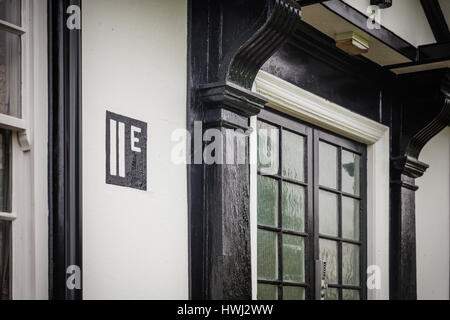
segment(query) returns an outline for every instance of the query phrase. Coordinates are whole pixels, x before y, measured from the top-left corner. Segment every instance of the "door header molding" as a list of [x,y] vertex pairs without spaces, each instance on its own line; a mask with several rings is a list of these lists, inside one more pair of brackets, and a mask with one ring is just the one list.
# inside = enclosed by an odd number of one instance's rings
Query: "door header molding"
[[351,111],[294,85],[284,80],[263,71],[260,71],[255,79],[254,90],[269,100],[268,106],[307,122],[329,130],[342,135],[348,138],[370,145],[374,144],[382,138],[389,129],[388,127],[374,121]]

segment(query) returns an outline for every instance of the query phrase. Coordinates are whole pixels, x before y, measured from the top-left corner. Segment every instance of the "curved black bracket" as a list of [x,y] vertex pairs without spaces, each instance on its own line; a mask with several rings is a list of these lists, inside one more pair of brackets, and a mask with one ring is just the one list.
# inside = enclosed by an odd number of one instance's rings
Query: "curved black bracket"
[[[251,92],[252,85],[261,67],[274,53],[286,43],[293,34],[301,19],[301,10],[294,0],[268,0],[263,8],[260,2],[250,7],[239,7],[231,1],[221,5],[217,17],[222,23],[219,33],[221,38],[218,43],[219,47],[212,50],[208,53],[208,60],[216,61],[219,65],[210,65],[209,70],[217,70],[217,74],[208,74],[209,82],[200,84],[198,88],[200,98],[210,106],[221,105],[245,116],[257,115],[267,102],[260,96]],[[224,24],[236,13],[236,9],[249,8],[256,11],[260,11],[260,15],[254,15],[254,20],[251,28],[241,29],[238,22],[228,25]],[[224,39],[225,34],[234,38]],[[229,102],[231,101],[238,102],[238,104]],[[218,54],[215,58],[214,53]],[[236,33],[240,35],[235,37]],[[226,41],[228,45],[224,46]]]
[[270,0],[268,4],[269,17],[266,23],[248,40],[239,49],[234,56],[229,66],[226,79],[247,89],[251,88],[258,72],[263,65],[283,44],[287,42],[301,19],[301,12],[300,8],[294,1],[286,0]]
[[428,142],[441,131],[450,124],[450,68],[446,73],[442,81],[441,87],[441,91],[443,95],[442,100],[442,107],[440,111],[432,121],[412,137],[406,149],[405,153],[409,156],[414,158],[418,158],[421,151],[426,144]]

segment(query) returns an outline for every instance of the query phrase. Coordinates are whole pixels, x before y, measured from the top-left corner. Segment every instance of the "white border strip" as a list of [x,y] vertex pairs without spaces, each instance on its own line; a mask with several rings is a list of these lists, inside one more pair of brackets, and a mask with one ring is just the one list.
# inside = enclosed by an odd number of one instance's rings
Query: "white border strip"
[[346,136],[354,140],[367,144],[372,144],[379,140],[389,128],[365,117],[361,116],[331,102],[315,95],[294,85],[280,79],[266,72],[260,71],[255,82],[255,91],[269,99],[269,105],[274,108],[310,123]]

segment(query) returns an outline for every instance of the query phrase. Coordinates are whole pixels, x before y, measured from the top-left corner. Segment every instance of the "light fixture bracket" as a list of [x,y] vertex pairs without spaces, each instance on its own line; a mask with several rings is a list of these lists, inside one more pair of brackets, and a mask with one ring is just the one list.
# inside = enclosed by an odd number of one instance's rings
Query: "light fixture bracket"
[[388,8],[392,6],[392,0],[371,0],[371,5],[377,5],[380,9],[384,9]]

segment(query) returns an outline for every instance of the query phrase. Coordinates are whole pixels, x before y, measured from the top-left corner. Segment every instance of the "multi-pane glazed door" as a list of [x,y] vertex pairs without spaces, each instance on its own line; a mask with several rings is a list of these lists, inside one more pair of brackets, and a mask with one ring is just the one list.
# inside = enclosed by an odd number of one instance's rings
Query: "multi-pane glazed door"
[[364,283],[365,251],[365,146],[327,133],[283,115],[265,110],[261,114],[258,120],[258,175],[257,180],[258,214],[257,249],[258,299],[274,299],[293,300],[316,299],[316,277],[315,262],[321,260],[327,263],[326,280],[329,285],[325,292],[325,299],[364,299],[366,295],[362,285]]
[[314,129],[314,173],[315,259],[326,262],[326,282],[328,287],[325,291],[325,299],[334,300],[357,300],[366,298],[365,280],[366,270],[366,180],[366,146],[349,140]]

